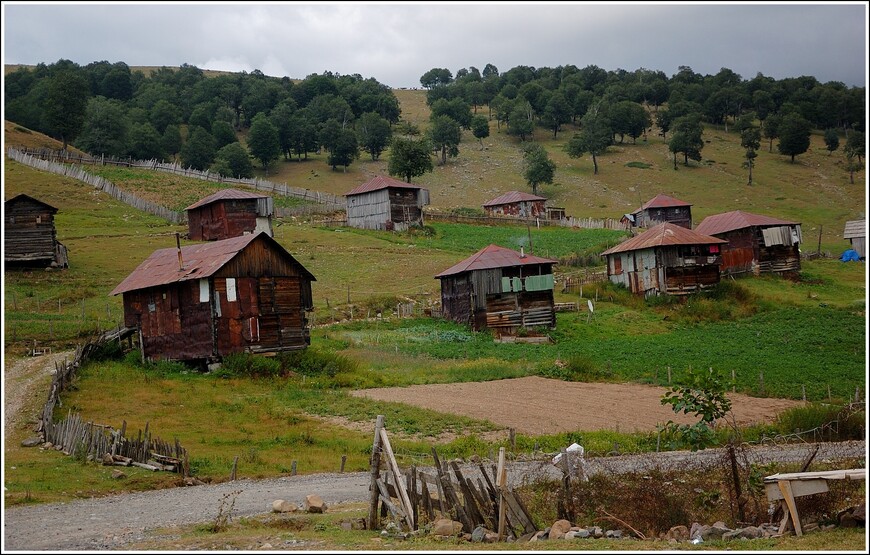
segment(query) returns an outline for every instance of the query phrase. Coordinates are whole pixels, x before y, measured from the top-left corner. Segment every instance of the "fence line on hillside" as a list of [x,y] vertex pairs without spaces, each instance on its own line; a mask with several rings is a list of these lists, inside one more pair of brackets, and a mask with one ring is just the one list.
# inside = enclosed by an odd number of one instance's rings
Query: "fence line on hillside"
[[461,215],[449,213],[425,212],[424,220],[454,223],[463,223],[475,225],[518,225],[539,227],[544,226],[557,226],[590,229],[607,229],[625,231],[629,229],[627,225],[617,220],[610,218],[599,219],[591,218],[576,218],[572,217],[560,219],[534,218],[529,218],[510,216],[483,216]]
[[37,169],[72,178],[86,183],[108,194],[117,200],[138,209],[165,219],[174,224],[180,224],[186,221],[186,215],[182,213],[173,211],[165,207],[143,199],[119,188],[114,184],[102,177],[88,173],[80,166],[68,165],[44,159],[10,148],[6,151],[9,158],[18,162]]
[[122,159],[102,156],[98,158],[89,156],[73,155],[68,152],[42,149],[26,149],[18,150],[18,151],[46,161],[68,164],[108,165],[146,169],[223,184],[240,185],[276,195],[300,199],[312,204],[298,207],[276,209],[276,215],[283,217],[291,216],[329,213],[346,210],[345,198],[328,193],[290,186],[285,183],[277,183],[257,178],[241,178],[225,177],[220,174],[183,167],[178,162],[168,163],[155,160],[144,160]]

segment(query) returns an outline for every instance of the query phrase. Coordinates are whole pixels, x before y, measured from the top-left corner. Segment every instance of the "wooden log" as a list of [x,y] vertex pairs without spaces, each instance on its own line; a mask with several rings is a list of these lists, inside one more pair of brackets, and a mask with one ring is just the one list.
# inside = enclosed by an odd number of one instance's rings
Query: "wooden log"
[[153,471],[157,471],[159,469],[158,468],[152,465],[150,465],[146,463],[137,462],[133,461],[130,465]]
[[381,427],[380,432],[381,442],[387,457],[388,463],[394,475],[397,488],[400,494],[399,500],[404,510],[407,517],[407,524],[412,532],[414,529],[413,513],[408,495],[401,478],[402,476],[395,458],[385,429]]
[[383,426],[384,419],[383,415],[378,415],[376,420],[375,429],[370,465],[370,499],[367,526],[369,530],[374,530],[378,528],[378,522],[377,507],[379,495],[379,491],[377,485],[379,475],[380,455],[380,431]]

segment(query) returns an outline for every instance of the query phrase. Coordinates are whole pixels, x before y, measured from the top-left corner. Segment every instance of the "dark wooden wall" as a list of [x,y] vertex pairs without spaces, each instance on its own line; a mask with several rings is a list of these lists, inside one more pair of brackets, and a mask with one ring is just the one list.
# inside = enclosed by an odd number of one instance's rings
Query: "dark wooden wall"
[[4,261],[11,262],[49,264],[55,259],[56,237],[56,231],[54,223],[54,214],[56,210],[44,204],[25,199],[4,204]]
[[257,199],[240,199],[215,202],[188,211],[189,239],[200,241],[220,240],[239,236],[252,232],[256,229],[257,209]]

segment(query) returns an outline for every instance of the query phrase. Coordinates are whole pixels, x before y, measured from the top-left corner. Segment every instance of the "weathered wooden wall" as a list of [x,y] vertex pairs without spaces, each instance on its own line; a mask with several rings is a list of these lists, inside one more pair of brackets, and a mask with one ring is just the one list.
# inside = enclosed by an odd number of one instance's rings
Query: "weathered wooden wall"
[[41,203],[30,201],[26,197],[4,204],[4,261],[11,262],[49,264],[55,260],[56,248],[56,231],[54,223],[54,209]]
[[220,240],[240,236],[246,233],[253,233],[257,227],[258,209],[258,199],[239,199],[214,202],[188,211],[188,226],[190,239],[200,241]]
[[635,224],[638,227],[651,227],[660,223],[669,222],[684,227],[688,229],[692,229],[691,207],[687,206],[671,207],[651,208],[637,212]]
[[539,201],[519,201],[519,202],[483,207],[488,216],[499,216],[497,215],[532,218],[546,217],[545,201],[541,200]]

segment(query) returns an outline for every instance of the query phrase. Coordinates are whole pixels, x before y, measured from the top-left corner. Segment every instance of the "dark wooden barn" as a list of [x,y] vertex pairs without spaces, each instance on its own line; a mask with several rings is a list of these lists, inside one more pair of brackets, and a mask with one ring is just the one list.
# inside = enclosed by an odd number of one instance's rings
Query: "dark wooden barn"
[[537,257],[494,245],[489,245],[468,258],[435,276],[441,283],[442,315],[446,318],[462,324],[470,324],[475,331],[487,328],[505,335],[514,334],[520,327],[545,326],[551,328],[555,326],[554,283],[553,266],[558,261]]
[[188,217],[189,239],[199,241],[208,241],[226,239],[252,233],[266,232],[269,236],[273,235],[271,223],[273,212],[273,199],[269,196],[233,189],[223,189],[185,208]]
[[794,273],[800,271],[800,256],[801,228],[800,223],[793,222],[737,210],[707,217],[696,227],[695,232],[727,240],[727,244],[722,246],[721,254],[722,258],[721,272],[725,275],[772,273]]
[[429,190],[424,188],[383,176],[376,177],[346,193],[347,226],[368,229],[405,231],[411,226],[423,226],[423,207],[429,204]]
[[849,239],[852,249],[856,251],[859,257],[863,259],[866,257],[866,219],[847,221],[844,227],[844,239]]
[[239,352],[268,353],[306,348],[310,343],[306,312],[313,307],[311,285],[315,278],[276,241],[263,232],[224,240],[157,250],[112,291],[111,295],[123,294],[125,326],[138,328],[143,358],[151,360],[218,360],[227,354]]
[[546,198],[518,191],[510,191],[485,203],[482,207],[488,216],[509,216],[527,218],[531,218],[546,217],[547,212],[545,206]]
[[4,202],[4,265],[6,269],[23,268],[68,267],[68,256],[66,247],[57,240],[54,218],[59,209],[25,194],[20,194]]
[[622,216],[634,227],[648,228],[658,224],[668,222],[688,229],[692,228],[691,204],[667,195],[660,194],[641,206],[641,208],[627,215]]
[[707,236],[671,223],[662,223],[603,252],[602,256],[606,256],[608,277],[611,282],[624,285],[634,293],[647,296],[660,294],[683,295],[698,292],[720,282],[721,246],[727,242],[715,237]]

